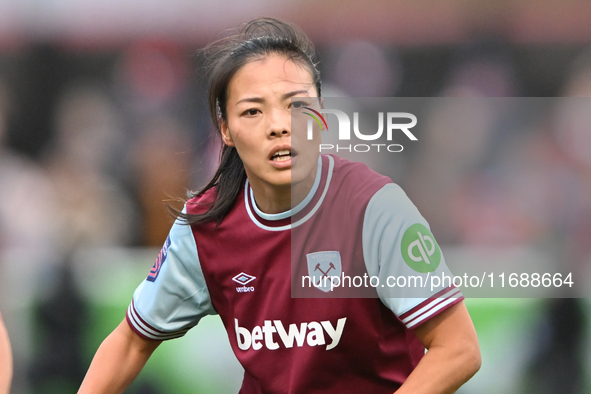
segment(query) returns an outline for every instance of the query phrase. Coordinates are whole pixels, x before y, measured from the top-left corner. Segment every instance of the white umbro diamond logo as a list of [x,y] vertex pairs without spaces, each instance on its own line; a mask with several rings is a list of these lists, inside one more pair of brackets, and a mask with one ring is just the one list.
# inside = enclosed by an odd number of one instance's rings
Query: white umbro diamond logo
[[243,272],[241,272],[241,273],[232,278],[232,280],[242,285],[248,284],[249,283],[255,279],[257,278],[255,277],[247,274]]

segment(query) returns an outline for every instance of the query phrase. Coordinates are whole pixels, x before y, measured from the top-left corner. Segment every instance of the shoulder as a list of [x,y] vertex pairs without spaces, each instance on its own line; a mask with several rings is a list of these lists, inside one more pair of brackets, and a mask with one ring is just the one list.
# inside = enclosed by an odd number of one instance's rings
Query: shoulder
[[366,179],[371,181],[380,179],[379,180],[391,182],[390,178],[380,174],[373,170],[368,167],[365,163],[361,162],[355,162],[344,159],[332,154],[321,155],[326,158],[331,158],[334,163],[334,171],[344,175],[360,179]]
[[186,202],[185,209],[188,214],[197,215],[204,214],[213,204],[215,200],[217,192],[217,187],[213,187],[191,198]]
[[394,183],[389,183],[380,188],[372,197],[368,204],[366,215],[366,220],[370,223],[377,221],[386,221],[391,222],[394,220],[401,223],[406,222],[411,223],[421,223],[428,226],[427,222],[420,213],[415,205],[400,186]]

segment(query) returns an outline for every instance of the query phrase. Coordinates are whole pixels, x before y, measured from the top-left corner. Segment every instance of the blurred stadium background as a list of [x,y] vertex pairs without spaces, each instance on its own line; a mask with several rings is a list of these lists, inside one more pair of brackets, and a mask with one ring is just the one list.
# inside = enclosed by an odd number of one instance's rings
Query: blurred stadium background
[[[12,342],[15,365],[13,394],[75,392],[99,343],[122,319],[134,288],[145,278],[172,223],[163,202],[183,195],[186,188],[200,188],[217,164],[217,145],[208,116],[195,51],[216,37],[220,31],[261,15],[278,17],[299,24],[318,48],[325,96],[390,97],[562,97],[591,95],[591,2],[584,0],[442,1],[310,1],[274,2],[267,0],[206,2],[199,0],[142,1],[0,0],[0,305]],[[591,257],[591,132],[585,127],[573,131],[551,122],[517,134],[503,133],[502,129],[466,128],[442,139],[435,136],[406,157],[394,180],[401,184],[429,221],[448,258],[475,246],[494,256],[513,249],[532,250],[560,261],[577,273],[589,265]],[[591,393],[590,305],[587,299],[469,299],[468,304],[482,344],[483,368],[460,393]],[[219,319],[209,316],[183,339],[161,345],[128,393],[237,393],[242,371],[234,359]]]

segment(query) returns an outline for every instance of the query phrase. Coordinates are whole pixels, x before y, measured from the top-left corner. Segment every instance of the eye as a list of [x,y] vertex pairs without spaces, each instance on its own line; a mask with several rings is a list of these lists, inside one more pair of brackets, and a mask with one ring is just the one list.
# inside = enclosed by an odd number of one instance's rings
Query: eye
[[295,101],[291,103],[291,107],[295,109],[300,109],[306,106],[307,104],[306,102],[302,101]]
[[241,114],[243,115],[250,116],[254,116],[259,112],[260,112],[259,110],[255,108],[250,108],[252,109],[248,109]]

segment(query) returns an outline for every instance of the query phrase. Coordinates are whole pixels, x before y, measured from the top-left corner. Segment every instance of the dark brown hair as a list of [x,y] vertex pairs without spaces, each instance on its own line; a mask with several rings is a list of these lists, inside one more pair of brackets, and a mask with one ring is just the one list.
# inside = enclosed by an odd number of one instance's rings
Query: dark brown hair
[[[306,67],[310,72],[319,97],[321,93],[320,73],[316,67],[314,46],[304,33],[297,26],[272,18],[263,17],[254,19],[239,27],[237,32],[211,44],[203,50],[204,66],[208,80],[208,104],[214,126],[221,133],[221,120],[227,121],[226,109],[229,83],[238,70],[250,61],[272,54],[279,54]],[[189,224],[194,224],[215,221],[219,224],[230,211],[240,191],[246,176],[243,164],[235,148],[224,145],[221,152],[220,164],[214,176],[201,191],[189,193],[189,198],[200,196],[210,189],[216,188],[214,201],[205,213],[198,215],[176,212],[180,218]]]

